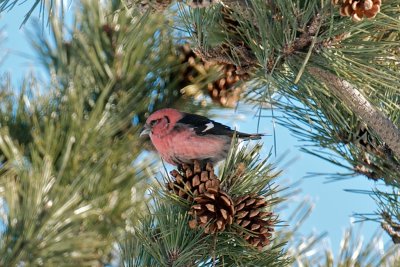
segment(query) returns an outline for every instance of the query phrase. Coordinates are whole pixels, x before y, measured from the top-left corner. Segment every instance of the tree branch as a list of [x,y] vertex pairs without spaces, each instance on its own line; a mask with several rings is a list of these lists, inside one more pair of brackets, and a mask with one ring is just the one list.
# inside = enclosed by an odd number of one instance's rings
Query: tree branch
[[385,115],[374,107],[354,86],[345,80],[320,68],[310,67],[308,69],[309,73],[321,79],[333,92],[343,102],[358,116],[379,135],[381,139],[385,142],[394,153],[397,158],[400,159],[400,131],[396,125]]
[[381,224],[382,227],[392,239],[392,241],[396,244],[400,244],[400,225],[392,221],[391,217],[387,212],[383,212],[382,215],[382,217],[384,220]]

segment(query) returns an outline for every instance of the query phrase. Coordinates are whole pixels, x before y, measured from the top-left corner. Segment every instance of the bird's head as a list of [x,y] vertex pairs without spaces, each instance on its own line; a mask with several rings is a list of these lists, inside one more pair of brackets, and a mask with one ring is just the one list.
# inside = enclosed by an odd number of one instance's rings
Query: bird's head
[[150,115],[147,119],[143,129],[140,134],[140,136],[145,135],[153,135],[161,137],[169,133],[174,127],[177,121],[178,121],[183,117],[182,113],[177,110],[169,108],[165,108],[167,109],[162,109],[155,112]]

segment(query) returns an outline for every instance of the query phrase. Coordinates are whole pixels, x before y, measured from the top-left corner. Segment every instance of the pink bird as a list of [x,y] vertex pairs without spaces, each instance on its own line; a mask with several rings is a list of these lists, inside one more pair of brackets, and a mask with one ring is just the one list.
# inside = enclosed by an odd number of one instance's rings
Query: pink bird
[[167,108],[156,111],[149,116],[143,129],[140,135],[149,135],[154,146],[164,160],[173,165],[179,165],[183,163],[193,164],[193,160],[208,161],[212,163],[216,163],[226,158],[229,150],[232,138],[235,133],[238,138],[245,140],[261,139],[262,134],[249,134],[235,131],[227,126],[209,119],[203,116],[181,112],[172,108]]

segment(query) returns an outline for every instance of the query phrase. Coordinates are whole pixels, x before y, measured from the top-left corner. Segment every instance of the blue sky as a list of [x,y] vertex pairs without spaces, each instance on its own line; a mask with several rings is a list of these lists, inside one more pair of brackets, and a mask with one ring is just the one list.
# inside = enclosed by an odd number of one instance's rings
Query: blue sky
[[[347,192],[343,189],[359,189],[370,190],[375,184],[361,176],[338,182],[327,183],[326,177],[303,178],[310,172],[333,173],[344,171],[335,166],[315,157],[299,152],[302,143],[296,141],[289,131],[280,126],[276,126],[277,155],[272,157],[274,161],[283,158],[276,164],[284,170],[281,180],[300,181],[301,194],[295,199],[288,203],[289,209],[294,207],[301,198],[306,197],[314,203],[314,210],[312,214],[300,230],[304,235],[314,231],[318,233],[327,231],[331,242],[333,250],[337,252],[344,229],[348,227],[351,220],[351,216],[354,212],[363,213],[369,213],[375,211],[376,207],[375,203],[369,196]],[[12,74],[13,83],[16,87],[28,72],[33,70],[44,75],[34,51],[31,47],[24,30],[32,24],[28,23],[20,30],[20,25],[31,4],[27,3],[16,7],[8,13],[2,14],[0,18],[0,29],[4,29],[6,40],[0,43],[0,51],[5,51],[9,55],[1,61],[0,73],[8,72]],[[213,118],[236,128],[241,131],[256,132],[257,126],[257,119],[253,115],[257,112],[246,105],[239,105],[238,110],[225,110],[216,112],[217,116]],[[367,240],[378,229],[379,223],[365,222],[361,231]],[[273,125],[270,118],[262,118],[260,132],[272,133]],[[273,136],[264,137],[265,151],[269,151],[273,143]],[[283,220],[289,212],[284,212],[282,218]],[[46,34],[45,27],[42,34]]]

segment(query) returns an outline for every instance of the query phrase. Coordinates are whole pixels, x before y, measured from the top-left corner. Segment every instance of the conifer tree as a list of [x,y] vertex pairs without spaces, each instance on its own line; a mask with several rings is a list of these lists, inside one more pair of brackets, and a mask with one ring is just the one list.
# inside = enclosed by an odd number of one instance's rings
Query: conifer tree
[[[400,163],[399,96],[399,15],[399,1],[377,1],[373,0],[351,1],[255,1],[212,1],[207,8],[180,9],[183,23],[193,40],[198,56],[207,61],[222,62],[235,65],[240,71],[251,73],[252,87],[247,91],[250,100],[274,106],[284,111],[284,118],[277,118],[283,126],[287,127],[305,143],[304,151],[325,159],[351,171],[338,177],[361,174],[370,179],[383,181],[387,185],[388,193],[373,189],[370,193],[377,201],[378,206],[375,217],[360,216],[365,219],[380,220],[383,227],[395,243],[399,242],[399,212],[398,196]],[[321,152],[320,147],[330,149],[332,153]],[[346,166],[340,158],[348,162]]]
[[[361,248],[349,230],[338,259],[333,260],[330,252],[316,248],[323,236],[311,236],[303,240],[296,237],[296,226],[311,212],[305,204],[296,209],[298,221],[280,222],[279,207],[293,195],[274,183],[280,173],[269,156],[262,158],[260,154],[261,144],[244,148],[234,139],[228,158],[221,166],[182,165],[169,174],[147,156],[153,150],[149,142],[138,137],[138,131],[149,113],[163,107],[178,107],[183,110],[206,114],[212,100],[223,107],[233,107],[240,101],[258,105],[261,111],[266,106],[284,111],[285,117],[276,119],[308,145],[303,150],[348,169],[351,175],[360,174],[386,184],[388,192],[372,189],[371,194],[377,202],[376,216],[359,215],[364,219],[381,221],[382,228],[396,243],[400,242],[400,220],[398,194],[400,166],[399,97],[399,0],[321,1],[267,1],[263,0],[191,1],[104,1],[80,0],[72,11],[66,11],[66,1],[35,0],[23,22],[27,22],[32,13],[39,10],[48,16],[49,25],[38,24],[32,42],[50,78],[49,84],[38,83],[33,74],[16,90],[8,79],[2,80],[0,97],[0,266],[105,266],[111,264],[125,266],[284,266],[296,264],[304,266],[362,264],[395,266],[399,261],[398,247],[392,244],[380,259],[369,244]],[[11,11],[19,0],[0,0],[0,12]],[[66,12],[73,12],[73,23],[69,25]],[[319,149],[328,148],[333,154],[322,154]],[[49,30],[50,36],[42,34],[43,27]]]

